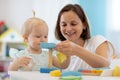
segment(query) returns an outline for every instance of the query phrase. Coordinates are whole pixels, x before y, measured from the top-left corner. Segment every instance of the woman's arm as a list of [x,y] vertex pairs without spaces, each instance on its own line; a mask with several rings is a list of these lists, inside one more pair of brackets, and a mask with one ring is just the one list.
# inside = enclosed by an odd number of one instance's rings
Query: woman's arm
[[91,66],[95,68],[106,67],[110,65],[109,56],[110,56],[109,53],[108,43],[106,42],[103,43],[99,46],[98,46],[95,53],[92,53],[84,48],[85,47],[82,47],[70,41],[65,41],[61,42],[61,43],[57,45],[56,50],[57,50],[61,52],[66,54],[64,55],[75,55],[81,58],[82,59]]
[[[108,44],[109,43],[105,42],[103,43],[99,46],[97,48],[95,53],[91,53],[91,52],[79,46],[75,48],[77,49],[74,51],[79,53],[75,54],[81,58],[90,65],[95,68],[106,67],[108,67],[110,64],[109,58],[110,56],[109,51]],[[80,51],[77,50],[80,49]]]

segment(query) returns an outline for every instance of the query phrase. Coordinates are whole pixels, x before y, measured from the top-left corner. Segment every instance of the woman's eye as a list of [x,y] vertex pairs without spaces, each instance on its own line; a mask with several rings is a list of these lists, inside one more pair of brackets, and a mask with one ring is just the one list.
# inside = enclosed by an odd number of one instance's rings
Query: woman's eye
[[63,25],[61,25],[65,27],[67,25],[65,24]]
[[71,23],[72,27],[73,26],[77,25],[77,23]]
[[62,23],[59,25],[65,27],[67,24],[66,23]]

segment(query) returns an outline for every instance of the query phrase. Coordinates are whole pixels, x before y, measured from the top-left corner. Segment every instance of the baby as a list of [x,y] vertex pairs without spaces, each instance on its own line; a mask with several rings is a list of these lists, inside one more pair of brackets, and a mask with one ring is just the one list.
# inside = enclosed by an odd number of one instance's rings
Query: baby
[[10,49],[10,56],[15,59],[13,61],[8,68],[8,70],[12,71],[23,70],[23,71],[27,70],[31,71],[29,70],[33,70],[35,71],[40,69],[40,67],[48,67],[48,51],[46,50],[42,50],[40,46],[40,43],[43,42],[47,42],[48,40],[48,27],[45,21],[41,19],[35,17],[31,18],[30,18],[26,20],[22,28],[22,35],[24,39],[24,42],[28,43],[28,45],[26,49],[18,51],[17,49]]

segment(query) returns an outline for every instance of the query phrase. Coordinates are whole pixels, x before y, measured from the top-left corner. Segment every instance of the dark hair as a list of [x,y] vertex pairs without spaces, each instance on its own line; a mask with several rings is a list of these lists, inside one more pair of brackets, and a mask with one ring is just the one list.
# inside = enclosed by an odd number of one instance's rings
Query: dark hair
[[56,39],[63,41],[66,40],[64,36],[61,34],[60,27],[60,19],[63,13],[65,12],[72,11],[76,13],[82,22],[84,25],[85,23],[86,29],[84,30],[83,31],[80,37],[84,39],[83,40],[89,39],[91,37],[90,34],[89,24],[87,18],[87,16],[86,16],[84,11],[80,5],[76,4],[69,4],[65,6],[61,9],[61,10],[58,15],[58,17],[55,30],[55,35]]

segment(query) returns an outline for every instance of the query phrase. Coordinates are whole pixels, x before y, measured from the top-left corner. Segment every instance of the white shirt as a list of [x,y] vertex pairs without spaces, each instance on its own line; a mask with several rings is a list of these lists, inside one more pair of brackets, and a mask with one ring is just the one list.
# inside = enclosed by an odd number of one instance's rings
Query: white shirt
[[[18,51],[17,49],[11,48],[9,53],[10,55],[10,57],[14,58],[12,59],[23,57],[24,56],[32,58],[31,64],[29,65],[27,66],[29,67],[23,68],[25,69],[21,68],[18,70],[24,70],[22,71],[28,70],[37,71],[41,70],[39,69],[43,67],[48,67],[48,50],[41,50],[43,51],[39,54],[35,54],[29,53],[26,49],[24,50]],[[33,68],[31,69],[27,69],[29,68]],[[31,67],[32,65],[34,66],[32,67]],[[34,63],[34,65],[32,64]]]
[[[88,50],[89,51],[94,54],[96,51],[97,47],[101,45],[103,42],[108,41],[102,36],[98,35],[96,36],[91,38],[85,41],[84,48]],[[72,56],[71,59],[69,66],[66,70],[65,68],[65,71],[68,70],[74,71],[72,70],[76,71],[80,68],[85,68],[83,69],[88,68],[93,68],[84,61],[80,58],[76,56]],[[110,53],[112,56],[113,52],[112,54],[113,51],[112,48],[109,49],[111,53]],[[108,46],[111,47],[110,45]],[[111,51],[111,50],[112,50],[112,51]]]

